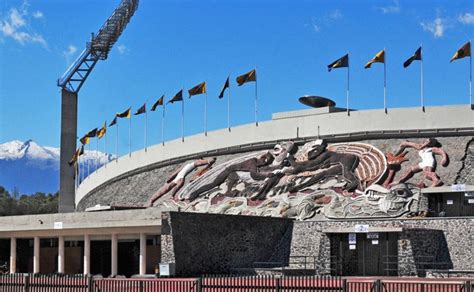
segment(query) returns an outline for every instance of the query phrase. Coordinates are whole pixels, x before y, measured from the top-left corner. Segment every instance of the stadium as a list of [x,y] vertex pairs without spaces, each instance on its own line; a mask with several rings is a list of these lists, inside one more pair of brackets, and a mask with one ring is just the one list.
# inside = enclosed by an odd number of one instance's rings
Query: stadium
[[[77,148],[77,108],[79,91],[98,61],[104,60],[138,7],[138,0],[124,0],[56,84],[61,88],[61,141],[59,214],[0,217],[0,261],[7,262],[9,274],[70,274],[102,277],[114,278],[197,277],[204,275],[268,275],[282,277],[297,275],[320,277],[339,280],[343,277],[410,277],[419,278],[472,277],[474,272],[474,126],[472,95],[469,104],[387,108],[384,84],[384,108],[361,110],[349,108],[349,73],[347,83],[347,104],[342,108],[329,98],[312,95],[298,97],[308,109],[273,113],[271,119],[260,122],[257,117],[257,69],[236,78],[236,84],[255,83],[255,122],[216,130],[209,130],[193,135],[166,141],[117,157],[87,176],[81,176],[80,158],[90,138],[101,138],[106,130],[95,129],[78,140],[83,144]],[[469,42],[456,52],[451,61],[472,56]],[[349,67],[348,54],[327,66],[329,70]],[[366,64],[367,69],[374,63],[385,63],[385,48]],[[204,82],[188,90],[189,96],[207,93]],[[184,112],[183,89],[167,103],[180,102]],[[114,126],[117,118],[131,118],[130,109],[118,114],[108,127]],[[421,60],[421,47],[405,64]],[[461,284],[464,291],[472,291],[472,284],[468,281]],[[221,92],[222,97],[229,87],[229,77]],[[163,106],[165,101],[161,98],[151,107]],[[134,115],[146,113],[145,104]]]

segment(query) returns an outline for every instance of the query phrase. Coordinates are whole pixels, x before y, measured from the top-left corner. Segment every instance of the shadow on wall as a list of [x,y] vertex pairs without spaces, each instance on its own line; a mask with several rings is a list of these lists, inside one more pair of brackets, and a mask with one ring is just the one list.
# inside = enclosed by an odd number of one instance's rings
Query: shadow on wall
[[411,242],[413,263],[416,269],[416,274],[422,277],[426,276],[427,270],[440,269],[452,269],[453,265],[450,254],[447,241],[444,233],[442,230],[428,229],[409,229],[405,231]]

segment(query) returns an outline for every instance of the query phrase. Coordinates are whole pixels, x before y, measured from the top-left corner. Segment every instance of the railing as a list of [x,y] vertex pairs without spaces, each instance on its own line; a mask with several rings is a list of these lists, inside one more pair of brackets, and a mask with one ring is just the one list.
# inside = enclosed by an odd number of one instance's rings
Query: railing
[[49,274],[50,275],[28,274],[6,274],[0,276],[0,292],[38,292],[42,291],[53,292],[73,291],[82,292],[161,292],[216,292],[220,291],[231,292],[257,291],[268,292],[313,291],[369,292],[473,292],[474,283],[469,281],[449,280],[406,278],[377,279],[357,278],[344,278],[332,276],[262,276],[220,275],[204,276],[199,278],[135,279],[124,279],[94,278],[90,276]]

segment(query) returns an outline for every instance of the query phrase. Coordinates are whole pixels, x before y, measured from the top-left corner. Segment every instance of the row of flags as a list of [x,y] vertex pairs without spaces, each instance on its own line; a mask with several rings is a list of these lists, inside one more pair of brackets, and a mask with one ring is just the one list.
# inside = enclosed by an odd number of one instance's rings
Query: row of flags
[[[463,45],[460,49],[458,49],[451,59],[450,62],[466,57],[471,56],[471,42],[467,42],[467,43]],[[329,73],[332,69],[347,67],[349,67],[349,54],[347,54],[342,57],[328,65],[328,69]],[[371,68],[373,63],[385,63],[385,49],[380,51],[370,60],[365,64],[364,68],[366,69]],[[411,65],[412,62],[416,60],[422,60],[422,47],[420,46],[411,57],[406,60],[403,64],[403,67],[406,68]]]
[[[332,69],[343,68],[348,68],[347,83],[347,95],[346,99],[347,105],[347,112],[349,115],[349,54],[347,54],[326,66],[331,73]],[[365,64],[364,68],[367,69],[371,68],[372,64],[377,63],[384,63],[384,108],[387,113],[386,100],[386,81],[385,52],[385,48],[384,50],[379,51],[376,55]],[[450,60],[450,62],[467,57],[472,57],[471,52],[471,42],[469,41],[463,45],[460,49],[458,49]],[[417,60],[422,61],[422,47],[420,46],[415,52],[412,56],[411,56],[403,63],[403,67],[406,68],[410,66],[412,62]],[[423,82],[423,69],[421,64],[421,105],[424,110]],[[472,104],[472,61],[471,59],[470,78],[470,104]]]
[[[71,165],[77,163],[79,158],[84,152],[84,145],[90,144],[90,139],[95,137],[99,140],[104,137],[107,131],[107,125],[104,121],[104,125],[100,128],[96,128],[90,131],[80,138],[81,147],[77,149],[69,163]],[[249,82],[255,82],[255,122],[258,127],[257,111],[257,75],[256,68],[246,73],[237,77],[236,82],[239,87]],[[330,73],[333,69],[344,68],[348,68],[347,83],[347,111],[349,115],[349,54],[347,54],[326,66]],[[188,90],[189,98],[197,95],[206,94],[204,106],[205,111],[204,123],[206,136],[207,134],[207,82],[204,81]],[[365,64],[364,68],[369,69],[375,63],[384,63],[384,108],[387,112],[386,101],[386,88],[385,49],[383,49]],[[472,57],[471,52],[471,42],[469,41],[456,51],[450,62],[467,57]],[[182,106],[182,138],[184,141],[184,109],[183,88],[173,96],[166,104],[181,102]],[[131,119],[132,113],[130,106],[127,110],[117,113],[108,127],[117,126],[117,141],[118,139],[118,119],[121,118]],[[413,61],[423,61],[421,45],[403,64],[404,68],[410,67]],[[156,111],[159,106],[163,106],[162,137],[163,144],[165,100],[165,96],[163,95],[152,104],[150,111]],[[226,80],[219,94],[218,98],[222,99],[227,91],[230,87],[230,75]],[[147,114],[146,102],[141,107],[137,109],[134,115]],[[228,126],[230,131],[230,95],[229,93],[228,116]],[[471,73],[470,88],[470,96],[472,105],[472,75]],[[421,86],[422,106],[423,108],[423,83]],[[130,119],[129,138],[131,139],[131,121]],[[146,125],[145,127],[145,151],[146,149]],[[423,80],[423,71],[421,71],[421,80]]]
[[[107,131],[107,123],[105,121],[104,124],[101,128],[94,128],[79,139],[82,145],[78,148],[69,162],[71,166],[75,164],[79,161],[79,157],[84,154],[84,146],[90,143],[90,138],[96,138],[99,140],[104,137]],[[206,94],[205,111],[205,123],[206,125],[207,89],[207,82],[204,81],[188,90],[189,98],[196,95]],[[256,68],[246,73],[237,77],[236,82],[239,87],[249,82],[257,82],[257,75]],[[122,112],[116,113],[113,119],[108,126],[109,127],[116,125],[118,126],[118,119],[122,118],[129,119],[132,117],[132,108],[130,107]],[[165,102],[165,95],[163,95],[155,101],[149,111],[156,111],[158,107],[163,106],[162,137],[163,141],[164,118]],[[166,104],[172,104],[176,102],[182,102],[183,109],[182,112],[183,117],[182,128],[184,128],[184,111],[183,88],[171,98]],[[230,75],[226,80],[222,88],[218,97],[221,100],[224,96],[226,91],[230,89]],[[133,115],[147,114],[146,101]],[[228,118],[228,126],[230,131],[230,97],[229,95]],[[146,148],[146,126],[145,128],[145,150]],[[184,129],[181,137],[184,139]],[[207,130],[205,124],[205,131],[207,136]],[[117,141],[118,139],[118,127],[117,129]],[[257,117],[256,117],[256,123],[258,126]]]

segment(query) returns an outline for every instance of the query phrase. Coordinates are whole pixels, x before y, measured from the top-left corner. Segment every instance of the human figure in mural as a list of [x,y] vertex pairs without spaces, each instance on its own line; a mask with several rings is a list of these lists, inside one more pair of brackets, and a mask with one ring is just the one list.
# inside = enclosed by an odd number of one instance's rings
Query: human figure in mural
[[287,158],[292,155],[292,153],[295,147],[293,142],[286,142],[275,145],[274,149],[270,152],[267,152],[257,157],[254,157],[238,163],[233,164],[224,169],[213,181],[200,187],[191,193],[188,197],[189,200],[193,200],[201,194],[210,190],[226,182],[227,190],[222,196],[237,196],[238,191],[232,190],[239,180],[238,171],[249,172],[251,178],[256,181],[263,181],[263,183],[250,198],[254,200],[261,199],[266,196],[265,195],[279,180],[284,174],[278,170],[285,166],[289,166]]
[[418,154],[421,158],[421,162],[417,164],[410,166],[409,168],[400,178],[395,184],[402,183],[408,181],[416,173],[423,171],[423,179],[418,183],[419,187],[425,187],[423,180],[426,179],[431,180],[431,187],[439,186],[443,184],[439,177],[436,173],[436,162],[435,155],[440,155],[442,158],[441,165],[446,167],[449,163],[449,158],[447,154],[441,147],[441,145],[438,140],[433,138],[429,138],[422,143],[416,143],[408,141],[405,141],[400,144],[400,147],[396,155],[398,155],[403,152],[406,148],[413,148],[419,151]]
[[354,172],[359,163],[359,159],[356,155],[345,153],[340,153],[327,150],[327,143],[321,139],[308,153],[308,161],[297,162],[291,159],[290,161],[292,168],[285,170],[286,173],[291,174],[298,174],[302,172],[319,170],[320,169],[325,169],[325,170],[311,177],[311,178],[304,182],[295,186],[289,186],[289,192],[293,193],[303,189],[321,181],[329,177],[341,176],[347,183],[344,189],[350,192],[359,187],[360,183]]
[[397,155],[395,155],[391,152],[387,152],[386,156],[388,165],[387,164],[388,170],[388,172],[386,177],[382,185],[386,188],[389,188],[395,177],[395,175],[401,168],[401,164],[404,162],[408,161],[409,159],[405,157],[407,153],[406,152],[402,152]]
[[198,173],[202,174],[213,165],[217,158],[214,157],[209,159],[200,159],[190,162],[179,168],[168,178],[166,182],[148,201],[145,205],[145,207],[149,207],[153,206],[153,203],[161,197],[171,191],[171,195],[174,199],[175,194],[179,191],[184,184],[186,176],[190,173],[197,168],[201,166],[207,166]]

